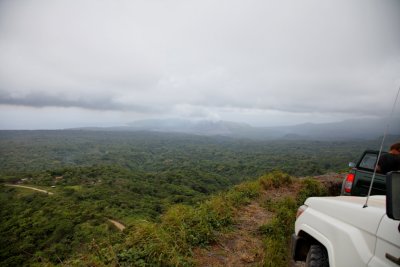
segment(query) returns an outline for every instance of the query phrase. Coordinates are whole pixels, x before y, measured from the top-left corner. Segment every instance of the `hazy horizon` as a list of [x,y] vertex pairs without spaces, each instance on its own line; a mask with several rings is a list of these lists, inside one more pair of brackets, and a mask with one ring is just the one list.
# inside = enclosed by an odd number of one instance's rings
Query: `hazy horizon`
[[168,130],[180,132],[182,129],[181,127],[199,126],[203,125],[209,127],[213,126],[217,127],[222,126],[226,123],[240,125],[244,127],[243,130],[247,127],[255,129],[277,129],[289,127],[290,128],[300,126],[312,125],[319,126],[323,129],[327,126],[332,127],[332,125],[336,125],[359,124],[368,125],[368,124],[376,126],[381,123],[382,135],[385,127],[389,123],[389,134],[400,134],[396,123],[400,120],[400,117],[394,116],[395,117],[377,118],[351,118],[338,121],[312,122],[304,122],[289,124],[285,124],[269,126],[257,125],[246,122],[221,120],[201,119],[192,119],[173,117],[159,119],[155,118],[147,119],[140,119],[120,124],[98,125],[83,124],[78,126],[68,127],[60,127],[26,128],[20,128],[0,129],[1,130],[59,130],[82,129],[92,129],[96,128],[101,129],[108,129],[119,128],[124,130],[125,126],[127,130],[136,128],[144,130],[159,126],[160,129],[164,128]]

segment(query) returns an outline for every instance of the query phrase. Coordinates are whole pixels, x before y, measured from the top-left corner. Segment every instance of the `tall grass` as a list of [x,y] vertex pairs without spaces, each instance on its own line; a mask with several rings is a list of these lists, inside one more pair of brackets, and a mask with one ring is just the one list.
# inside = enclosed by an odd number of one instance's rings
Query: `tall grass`
[[[218,239],[218,232],[233,224],[235,211],[239,207],[247,204],[259,196],[262,189],[266,190],[290,185],[295,182],[288,174],[276,171],[261,176],[257,181],[243,183],[226,192],[212,197],[208,200],[194,207],[180,204],[170,207],[161,217],[158,223],[146,221],[137,221],[125,230],[126,236],[125,242],[114,247],[110,246],[102,249],[94,247],[94,253],[79,259],[80,263],[96,266],[138,266],[142,267],[153,266],[194,266],[192,249],[198,246],[205,246]],[[289,257],[288,252],[289,239],[292,232],[297,208],[308,196],[318,196],[326,194],[326,190],[318,181],[311,179],[301,180],[301,188],[296,196],[275,200],[271,199],[265,203],[266,208],[277,214],[270,222],[260,227],[259,232],[263,236],[265,248],[265,266],[287,266]]]
[[[228,191],[212,197],[208,200],[194,207],[180,204],[172,206],[163,214],[158,222],[136,221],[129,227],[124,230],[125,241],[114,246],[97,244],[94,240],[88,251],[84,252],[75,259],[61,264],[67,266],[71,265],[98,266],[138,266],[142,267],[153,266],[194,266],[192,249],[198,246],[204,246],[210,244],[218,238],[218,232],[232,225],[234,221],[235,210],[259,197],[262,189],[267,190],[290,185],[295,182],[290,175],[277,171],[263,175],[256,181],[243,183],[234,187]],[[276,200],[267,199],[264,206],[269,210],[275,213],[275,217],[266,224],[259,228],[259,232],[263,237],[265,248],[265,266],[288,266],[288,256],[289,239],[294,227],[295,215],[298,206],[302,204],[307,197],[324,195],[328,192],[318,181],[311,179],[301,180],[301,188],[297,195]]]
[[301,181],[301,188],[296,197],[287,197],[281,200],[273,201],[269,200],[266,204],[268,209],[276,213],[275,217],[268,223],[260,227],[259,232],[264,235],[265,257],[264,266],[278,267],[281,266],[288,266],[289,262],[289,250],[288,252],[290,236],[293,232],[296,212],[299,205],[303,204],[306,198],[313,196],[321,196],[326,195],[326,189],[317,180],[311,179],[306,179]]
[[288,250],[287,252],[288,244],[288,238],[292,234],[296,211],[297,209],[297,204],[294,198],[288,197],[275,203],[273,211],[277,213],[274,218],[268,223],[260,227],[260,232],[265,236],[264,240],[264,244],[266,248],[265,252],[265,266],[269,266],[273,267],[280,266],[287,266]]
[[301,189],[297,195],[296,199],[298,205],[302,205],[307,198],[313,196],[325,196],[329,193],[326,187],[322,185],[319,181],[311,178],[309,178],[301,181]]
[[227,192],[213,197],[199,205],[195,207],[184,205],[176,205],[171,207],[161,218],[161,223],[139,222],[130,229],[127,240],[118,253],[118,261],[119,265],[125,266],[190,266],[194,264],[191,260],[192,250],[195,246],[204,246],[216,240],[217,236],[217,231],[229,226],[233,223],[233,217],[235,209],[240,206],[248,203],[260,194],[260,183],[257,181],[244,183],[236,186]]
[[288,185],[292,184],[293,181],[290,175],[287,174],[277,170],[272,172],[271,172],[264,175],[259,178],[259,182],[262,187],[266,190],[273,188],[278,188],[284,185]]

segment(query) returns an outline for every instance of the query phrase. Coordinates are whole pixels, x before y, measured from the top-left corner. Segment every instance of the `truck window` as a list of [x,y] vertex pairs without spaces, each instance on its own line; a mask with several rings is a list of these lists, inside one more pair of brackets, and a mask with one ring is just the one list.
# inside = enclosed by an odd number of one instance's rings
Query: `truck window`
[[366,169],[364,170],[374,171],[375,166],[377,159],[377,154],[372,154],[366,153],[362,160],[361,161],[359,165],[359,168]]

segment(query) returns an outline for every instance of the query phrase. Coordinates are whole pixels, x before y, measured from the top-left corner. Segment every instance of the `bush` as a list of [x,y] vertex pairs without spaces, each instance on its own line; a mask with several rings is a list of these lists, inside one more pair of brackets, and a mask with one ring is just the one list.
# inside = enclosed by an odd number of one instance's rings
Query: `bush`
[[331,181],[324,183],[324,187],[325,187],[329,196],[337,196],[341,194],[342,180],[337,180],[339,181]]
[[253,199],[259,196],[260,192],[260,185],[257,181],[255,182],[249,182],[243,183],[234,187],[234,188],[228,191],[226,195],[226,199],[228,203],[236,207],[237,206],[247,204]]
[[[190,206],[180,204],[172,206],[161,218],[161,222],[157,224],[148,222],[138,222],[131,230],[124,247],[118,255],[118,260],[120,264],[139,266],[186,266],[192,264],[190,260],[192,246],[206,245],[215,240],[216,236],[216,231],[231,224],[233,219],[233,206],[229,200],[225,195],[220,195],[212,198],[195,208]],[[243,193],[245,195],[251,195],[247,189],[252,187],[244,186],[232,191]]]
[[154,223],[144,221],[135,225],[129,234],[125,243],[123,250],[118,253],[118,261],[120,265],[125,266],[182,266],[189,265],[187,255],[180,253],[181,249],[170,234],[162,227]]
[[191,246],[208,244],[212,240],[214,240],[213,227],[209,221],[208,212],[203,212],[199,209],[183,205],[177,205],[170,208],[162,218],[161,226],[165,229],[174,241],[178,248],[186,248]]
[[199,209],[200,217],[204,218],[212,227],[213,229],[217,230],[230,225],[233,221],[233,215],[234,207],[233,203],[229,201],[225,195],[220,195],[214,197],[200,205]]
[[262,187],[266,190],[273,188],[278,188],[282,186],[283,185],[288,185],[292,183],[292,178],[287,174],[280,171],[274,171],[264,175],[259,178],[259,182]]
[[301,181],[301,188],[297,196],[297,204],[301,206],[308,197],[317,196],[326,196],[328,192],[326,188],[317,180],[310,178],[308,178]]

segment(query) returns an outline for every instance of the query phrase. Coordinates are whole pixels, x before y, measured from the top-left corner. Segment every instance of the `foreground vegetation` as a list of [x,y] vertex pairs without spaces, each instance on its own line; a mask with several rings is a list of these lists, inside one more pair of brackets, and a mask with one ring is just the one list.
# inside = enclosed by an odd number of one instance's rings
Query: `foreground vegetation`
[[192,257],[192,250],[197,246],[205,246],[215,241],[219,231],[228,231],[235,220],[235,213],[240,207],[249,203],[254,199],[259,197],[261,192],[273,188],[278,188],[295,182],[301,184],[300,189],[294,196],[266,202],[266,208],[277,214],[269,223],[260,227],[260,232],[264,237],[266,255],[264,260],[265,266],[287,266],[289,261],[288,254],[288,247],[289,238],[293,231],[295,216],[298,205],[302,204],[307,197],[325,195],[328,190],[317,181],[309,178],[298,182],[288,175],[281,172],[276,171],[262,176],[256,181],[243,183],[226,192],[213,197],[206,201],[194,207],[183,205],[175,205],[162,215],[160,222],[156,223],[145,221],[138,222],[129,230],[124,243],[114,247],[113,255],[106,250],[96,252],[89,261],[85,261],[88,255],[81,255],[80,258],[85,265],[101,265],[105,263],[102,259],[108,258],[107,264],[123,266],[190,266],[194,264]]
[[[48,195],[31,190],[0,185],[0,233],[2,237],[0,244],[0,266],[47,265],[134,265],[138,266],[167,265],[192,265],[191,248],[209,244],[215,240],[217,232],[228,228],[232,224],[234,209],[258,196],[261,188],[280,186],[294,179],[272,169],[280,169],[289,174],[299,176],[319,174],[343,169],[347,162],[358,157],[362,150],[374,143],[365,141],[351,142],[278,141],[262,142],[183,135],[68,131],[0,131],[0,178],[3,183],[20,183],[37,187],[55,193]],[[279,229],[274,225],[264,230],[270,236],[282,236],[280,232],[275,233]],[[122,233],[108,219],[114,219],[128,227]],[[287,200],[289,210],[296,206],[299,200]],[[284,229],[290,229],[289,220]],[[285,216],[293,218],[288,211]]]
[[[66,215],[64,221],[53,220],[58,214],[51,213],[52,218],[47,221],[37,221],[33,218],[34,225],[25,225],[29,230],[23,233],[23,239],[17,240],[6,239],[11,246],[4,247],[2,253],[21,253],[2,262],[2,266],[25,264],[51,265],[56,264],[66,265],[105,266],[193,266],[192,251],[196,246],[207,246],[216,240],[218,231],[227,231],[234,222],[235,211],[243,205],[247,204],[260,195],[261,191],[286,186],[294,182],[301,183],[301,188],[297,195],[282,200],[270,201],[265,201],[266,208],[276,213],[276,217],[269,223],[260,228],[260,233],[265,236],[266,266],[286,266],[288,259],[288,239],[293,230],[295,214],[298,206],[309,196],[323,195],[327,192],[317,181],[308,179],[298,181],[288,175],[278,171],[263,175],[255,181],[243,183],[234,187],[226,192],[220,193],[194,206],[179,204],[173,205],[162,215],[158,221],[136,220],[122,233],[115,230],[110,224],[106,224],[103,218],[84,217],[76,211]],[[42,239],[48,233],[52,238],[46,240],[42,246],[34,253],[28,252],[35,247],[33,238],[30,245],[26,240],[38,231],[33,228],[41,223],[48,231],[43,233]],[[69,257],[65,257],[66,249],[71,246],[80,249],[72,251]],[[75,226],[76,218],[82,218],[86,219]],[[11,229],[4,234],[15,236]],[[53,242],[57,242],[50,247],[51,251],[45,248]],[[51,198],[42,193],[39,198]]]
[[[265,251],[266,251],[264,265],[272,267],[275,266],[289,266],[289,247],[290,237],[294,230],[294,225],[296,214],[298,207],[302,205],[307,198],[313,196],[324,196],[328,194],[329,189],[320,183],[321,182],[309,178],[301,181],[301,189],[295,196],[289,197],[285,197],[276,201],[267,201],[266,206],[267,209],[275,213],[275,217],[268,223],[260,227],[260,233],[264,235]],[[338,194],[339,191],[333,193]]]

